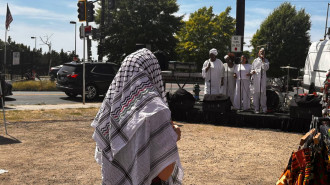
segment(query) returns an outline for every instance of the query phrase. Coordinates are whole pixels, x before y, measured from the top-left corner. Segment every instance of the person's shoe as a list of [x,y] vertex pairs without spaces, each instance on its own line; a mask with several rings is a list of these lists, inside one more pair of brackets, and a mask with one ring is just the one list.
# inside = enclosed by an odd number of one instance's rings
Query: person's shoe
[[258,111],[254,111],[255,114],[260,114],[260,112]]

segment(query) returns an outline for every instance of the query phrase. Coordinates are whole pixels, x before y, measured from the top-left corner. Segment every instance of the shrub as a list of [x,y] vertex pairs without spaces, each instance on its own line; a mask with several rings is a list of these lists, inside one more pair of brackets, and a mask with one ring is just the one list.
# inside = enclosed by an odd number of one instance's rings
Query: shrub
[[34,81],[31,80],[27,81],[23,81],[13,82],[12,87],[13,85],[13,91],[53,91],[57,90],[56,85],[57,84],[53,81],[46,80],[38,81]]

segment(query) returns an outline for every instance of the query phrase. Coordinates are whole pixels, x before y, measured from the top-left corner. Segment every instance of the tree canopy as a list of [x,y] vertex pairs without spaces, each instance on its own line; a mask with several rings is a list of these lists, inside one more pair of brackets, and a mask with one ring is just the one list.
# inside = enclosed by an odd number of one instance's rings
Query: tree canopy
[[257,53],[261,45],[269,45],[266,51],[266,58],[268,58],[270,62],[270,68],[268,72],[268,76],[275,77],[279,77],[288,73],[284,70],[280,70],[280,66],[293,66],[299,68],[303,67],[310,43],[310,37],[309,32],[311,25],[310,19],[310,15],[307,14],[304,9],[297,11],[294,6],[287,2],[285,2],[273,11],[262,23],[260,27],[253,36],[251,42],[254,48],[253,53]]
[[218,51],[218,56],[223,56],[219,58],[221,58],[226,55],[229,50],[231,43],[231,36],[234,35],[235,29],[235,19],[229,16],[231,8],[227,7],[224,12],[222,12],[218,15],[213,14],[213,7],[208,7],[210,8],[203,7],[190,15],[189,20],[185,22],[183,28],[178,32],[177,37],[179,42],[176,48],[180,60],[184,62],[193,62],[197,64],[197,68],[200,69],[206,59],[209,58],[209,50],[215,47]]
[[[106,21],[106,28],[105,33],[106,37],[103,49],[103,53],[108,56],[109,61],[116,62],[121,62],[125,56],[136,50],[136,44],[150,45],[153,52],[159,50],[167,53],[171,57],[175,56],[174,52],[174,48],[177,42],[173,35],[180,29],[182,17],[178,17],[174,15],[179,9],[176,0],[123,0],[121,1],[116,1],[116,9],[111,12],[111,18]],[[100,23],[100,11],[98,11],[97,23]],[[109,18],[109,14],[106,16]]]
[[[6,66],[7,72],[12,74],[21,75],[34,69],[39,75],[47,75],[49,72],[49,67],[60,65],[69,62],[71,62],[74,54],[65,52],[64,53],[63,48],[60,53],[52,50],[50,56],[49,53],[43,53],[42,49],[40,48],[36,50],[30,48],[30,47],[20,43],[17,43],[9,36],[7,40],[6,51]],[[13,65],[13,52],[20,52],[20,65]],[[4,71],[4,49],[0,54],[0,59],[1,63],[0,67],[0,71]],[[0,47],[3,48],[5,43],[0,39]],[[52,64],[49,66],[49,59],[52,59]]]

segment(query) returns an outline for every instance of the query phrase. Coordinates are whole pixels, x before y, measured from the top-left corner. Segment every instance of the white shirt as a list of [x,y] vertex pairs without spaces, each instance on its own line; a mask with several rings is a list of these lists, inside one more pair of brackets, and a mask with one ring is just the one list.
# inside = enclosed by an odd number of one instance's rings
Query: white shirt
[[228,65],[228,63],[224,63],[226,64],[223,64],[224,72],[224,83],[222,87],[221,85],[221,94],[224,94],[232,97],[233,100],[235,89],[236,83],[236,79],[234,77],[234,70],[236,65],[234,63],[233,66],[230,68]]
[[[205,85],[204,94],[220,94],[221,79],[223,76],[223,64],[221,60],[217,59],[213,62],[210,61],[210,59],[204,62],[202,70],[202,75],[205,80]],[[206,69],[208,66],[210,62],[212,64],[206,73]]]
[[251,64],[239,64],[235,66],[234,73],[235,73],[237,78],[235,79],[239,80],[243,79],[241,80],[251,79],[249,78],[251,77],[246,75],[249,74],[251,71]]
[[[266,72],[269,68],[269,63],[267,59],[265,59],[265,62],[262,62],[261,58],[259,57],[253,61],[251,69],[251,72],[255,71],[256,73],[252,75],[253,84],[254,90],[254,92],[264,92],[266,88],[266,81],[267,75],[266,77]],[[260,85],[261,83],[261,87],[260,89]]]

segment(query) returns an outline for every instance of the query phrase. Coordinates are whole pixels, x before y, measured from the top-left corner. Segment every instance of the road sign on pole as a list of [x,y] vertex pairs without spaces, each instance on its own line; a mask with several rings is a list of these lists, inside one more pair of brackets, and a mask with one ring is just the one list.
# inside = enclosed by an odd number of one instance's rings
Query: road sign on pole
[[83,96],[82,94],[83,98],[83,103],[85,106],[85,42],[86,38],[85,31],[85,27],[83,23],[81,26],[82,27],[84,31],[83,32]]
[[82,25],[84,24],[82,24],[79,29],[80,31],[80,38],[83,39],[85,35],[85,26]]
[[90,26],[85,26],[84,33],[85,31],[85,36],[89,36],[92,35],[92,26],[88,25]]
[[233,37],[232,35],[231,44],[231,52],[242,52],[241,44],[242,42],[242,36],[238,35],[234,35]]
[[13,65],[19,65],[20,63],[20,52],[13,52]]

